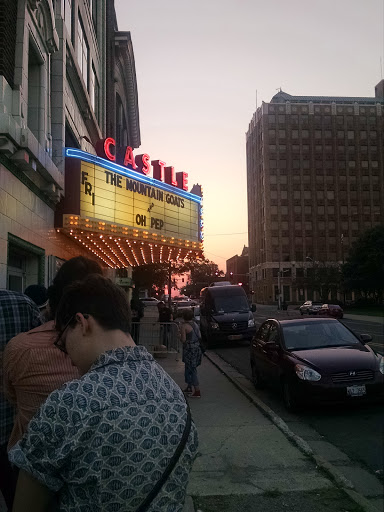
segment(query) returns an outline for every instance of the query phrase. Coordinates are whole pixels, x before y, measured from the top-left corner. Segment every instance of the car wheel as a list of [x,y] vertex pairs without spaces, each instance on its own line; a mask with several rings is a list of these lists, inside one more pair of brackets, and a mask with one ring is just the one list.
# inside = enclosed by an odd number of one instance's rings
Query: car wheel
[[291,412],[295,412],[299,410],[300,406],[290,384],[285,379],[282,384],[282,388],[283,402],[286,409]]
[[255,388],[259,389],[263,387],[263,381],[261,380],[259,372],[255,364],[251,362],[252,379],[253,385],[254,383]]

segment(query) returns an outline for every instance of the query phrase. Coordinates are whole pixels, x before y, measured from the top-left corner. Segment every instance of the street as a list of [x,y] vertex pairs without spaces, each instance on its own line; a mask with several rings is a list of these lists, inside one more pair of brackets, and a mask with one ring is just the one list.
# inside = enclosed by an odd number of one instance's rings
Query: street
[[[292,431],[301,436],[311,428],[325,441],[335,446],[351,459],[356,461],[374,473],[383,469],[384,451],[384,416],[382,406],[376,405],[333,407],[309,408],[297,414],[289,413],[285,410],[280,395],[271,389],[257,390],[257,396],[288,424]],[[250,380],[251,372],[249,358],[249,345],[240,343],[229,347],[213,349],[218,355]],[[381,324],[356,320],[342,320],[346,325],[357,333],[367,333],[372,335],[373,339],[372,346],[383,354],[383,329]],[[270,306],[258,306],[258,310],[255,315],[255,319],[258,325],[267,318],[292,318],[299,316],[296,311],[280,312]]]

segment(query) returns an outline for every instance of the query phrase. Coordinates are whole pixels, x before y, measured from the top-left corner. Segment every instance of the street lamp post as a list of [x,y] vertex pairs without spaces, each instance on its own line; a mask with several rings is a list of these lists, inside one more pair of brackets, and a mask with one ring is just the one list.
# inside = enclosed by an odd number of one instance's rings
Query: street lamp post
[[[314,272],[314,268],[315,262],[311,257],[307,256],[306,255],[306,260],[308,260],[312,262],[312,272]],[[316,299],[315,298],[315,293],[314,289],[312,289],[312,293],[313,295],[312,300]],[[308,295],[308,287],[307,289],[307,297]],[[313,280],[313,276],[312,274],[312,278]]]
[[280,263],[279,261],[278,278],[278,310],[281,310],[281,274]]

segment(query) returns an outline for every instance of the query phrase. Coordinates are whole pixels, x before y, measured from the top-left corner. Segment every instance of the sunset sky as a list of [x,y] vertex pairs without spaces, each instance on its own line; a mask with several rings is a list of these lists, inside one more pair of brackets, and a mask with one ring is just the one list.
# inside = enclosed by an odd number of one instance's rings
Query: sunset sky
[[161,159],[179,171],[188,171],[190,185],[201,183],[204,191],[205,255],[225,270],[225,260],[241,252],[244,245],[248,245],[247,218],[245,133],[256,106],[256,90],[259,107],[262,101],[268,102],[280,87],[291,95],[374,96],[374,87],[382,77],[382,60],[384,52],[384,0],[274,0],[115,0],[119,31],[131,31],[135,60],[138,88],[142,150],[155,159]]

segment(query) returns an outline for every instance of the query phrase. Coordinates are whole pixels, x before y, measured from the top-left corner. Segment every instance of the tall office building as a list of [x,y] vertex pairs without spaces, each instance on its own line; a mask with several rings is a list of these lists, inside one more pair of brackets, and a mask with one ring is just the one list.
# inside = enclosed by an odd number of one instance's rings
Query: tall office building
[[140,130],[135,66],[130,32],[118,32],[113,0],[0,0],[0,17],[2,24],[0,35],[0,287],[21,291],[30,284],[49,284],[61,262],[73,256],[82,254],[94,258],[93,253],[56,229],[54,217],[59,203],[68,198],[65,179],[71,173],[63,150],[70,147],[95,155],[95,146],[98,140],[107,137],[114,137],[121,146],[136,148],[140,145]]
[[339,265],[346,258],[350,245],[367,229],[384,222],[384,79],[375,88],[375,97],[339,97],[293,96],[280,90],[268,103],[263,103],[253,116],[246,135],[250,274],[250,286],[255,292],[255,301],[263,303],[275,303],[280,292],[281,300],[294,302],[317,297],[304,286],[298,284],[308,270],[315,265]]

